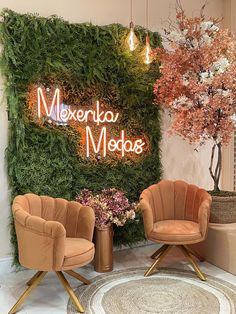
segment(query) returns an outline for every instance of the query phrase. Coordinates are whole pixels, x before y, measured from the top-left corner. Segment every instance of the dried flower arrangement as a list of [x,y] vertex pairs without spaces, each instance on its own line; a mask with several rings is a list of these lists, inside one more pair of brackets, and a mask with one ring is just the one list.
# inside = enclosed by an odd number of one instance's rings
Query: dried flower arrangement
[[105,189],[99,194],[94,195],[91,191],[87,189],[83,189],[80,193],[75,200],[84,205],[92,207],[95,213],[96,218],[95,223],[96,227],[101,228],[109,224],[113,223],[117,226],[123,226],[127,220],[132,220],[135,218],[136,204],[134,203],[130,203],[126,196],[125,196],[124,192],[118,190],[114,188],[108,188],[110,189]]

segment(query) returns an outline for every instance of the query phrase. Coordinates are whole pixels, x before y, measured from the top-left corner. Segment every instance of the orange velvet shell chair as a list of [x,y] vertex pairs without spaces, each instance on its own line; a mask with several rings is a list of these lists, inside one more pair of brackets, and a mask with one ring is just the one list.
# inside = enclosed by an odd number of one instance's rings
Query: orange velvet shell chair
[[94,245],[92,242],[95,220],[94,211],[89,207],[83,206],[77,202],[73,201],[69,201],[59,198],[54,198],[46,196],[40,196],[33,194],[18,195],[14,200],[12,208],[18,244],[19,257],[19,261],[22,266],[38,271],[30,280],[27,284],[29,286],[9,312],[9,314],[15,313],[30,293],[41,281],[48,271],[55,271],[58,277],[79,312],[84,312],[83,308],[63,274],[62,271],[78,279],[88,285],[90,282],[72,269],[83,266],[91,262],[94,257]]
[[178,246],[192,265],[196,273],[201,280],[206,280],[206,279],[191,255],[195,255],[201,261],[201,257],[187,246],[188,245],[204,241],[207,235],[210,209],[212,198],[205,190],[180,180],[176,181],[164,180],[155,185],[150,186],[141,193],[139,207],[142,211],[146,238],[151,241],[164,244],[161,248],[156,251],[151,257],[156,260],[146,272],[145,276],[150,275],[159,265],[161,261],[168,252],[172,246]]

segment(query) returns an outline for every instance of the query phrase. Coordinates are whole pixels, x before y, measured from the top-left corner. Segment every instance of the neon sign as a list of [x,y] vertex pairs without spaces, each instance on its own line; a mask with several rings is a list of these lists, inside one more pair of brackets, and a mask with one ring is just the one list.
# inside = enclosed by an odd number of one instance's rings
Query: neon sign
[[40,122],[41,119],[52,120],[57,124],[63,123],[74,127],[80,129],[84,136],[85,154],[87,158],[98,154],[101,157],[105,157],[111,154],[117,154],[121,157],[129,156],[128,157],[132,158],[132,155],[141,155],[147,148],[147,142],[146,138],[136,137],[128,137],[124,129],[118,130],[117,125],[119,128],[119,121],[120,113],[114,112],[106,107],[98,101],[96,103],[92,108],[86,109],[82,108],[77,105],[65,105],[62,101],[62,96],[59,88],[56,88],[50,96],[46,95],[44,88],[37,87],[37,118]]
[[107,142],[107,132],[106,127],[103,127],[100,133],[99,139],[98,141],[97,148],[94,140],[91,130],[89,126],[87,126],[86,129],[86,156],[89,157],[90,155],[90,141],[91,141],[94,152],[97,153],[102,150],[101,149],[101,143],[103,139],[103,157],[106,157],[107,151],[113,152],[116,151],[121,152],[121,156],[124,157],[126,152],[134,152],[137,154],[141,154],[143,151],[143,147],[145,144],[142,139],[138,139],[134,141],[129,140],[125,138],[125,134],[124,130],[121,130],[120,136],[119,140],[111,139]]
[[66,123],[68,120],[72,120],[80,122],[88,122],[90,115],[94,121],[98,126],[102,123],[115,123],[119,117],[119,113],[114,114],[112,111],[107,111],[105,112],[100,110],[100,105],[98,100],[96,103],[96,110],[87,110],[85,111],[81,109],[71,109],[70,107],[61,109],[60,104],[60,90],[57,88],[54,93],[53,99],[49,109],[44,96],[42,88],[37,88],[38,100],[38,117],[40,118],[42,115],[42,108],[41,104],[43,104],[44,109],[48,117],[51,117],[55,105],[56,107],[56,116],[57,120],[61,120]]

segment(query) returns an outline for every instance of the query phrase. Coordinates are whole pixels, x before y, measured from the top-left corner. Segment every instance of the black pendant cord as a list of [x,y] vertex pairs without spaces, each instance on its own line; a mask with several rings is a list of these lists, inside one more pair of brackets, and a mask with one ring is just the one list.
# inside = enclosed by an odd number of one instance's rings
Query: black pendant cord
[[133,0],[131,0],[130,3],[130,12],[131,22],[133,22]]
[[146,33],[148,34],[149,20],[149,15],[148,17],[149,9],[149,0],[146,0]]

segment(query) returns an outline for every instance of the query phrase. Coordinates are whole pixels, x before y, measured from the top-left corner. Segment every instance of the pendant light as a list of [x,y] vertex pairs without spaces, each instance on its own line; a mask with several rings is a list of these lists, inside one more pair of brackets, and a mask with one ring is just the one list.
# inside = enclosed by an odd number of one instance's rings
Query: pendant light
[[130,30],[128,35],[126,39],[126,42],[130,50],[130,51],[134,51],[137,47],[139,42],[136,36],[134,31],[133,14],[133,5],[132,0],[130,0],[130,11],[131,15]]
[[146,40],[145,47],[143,51],[143,59],[145,64],[150,64],[152,61],[153,60],[151,52],[150,39],[148,33],[148,26],[149,22],[148,17],[149,5],[148,1],[150,0],[146,0]]

